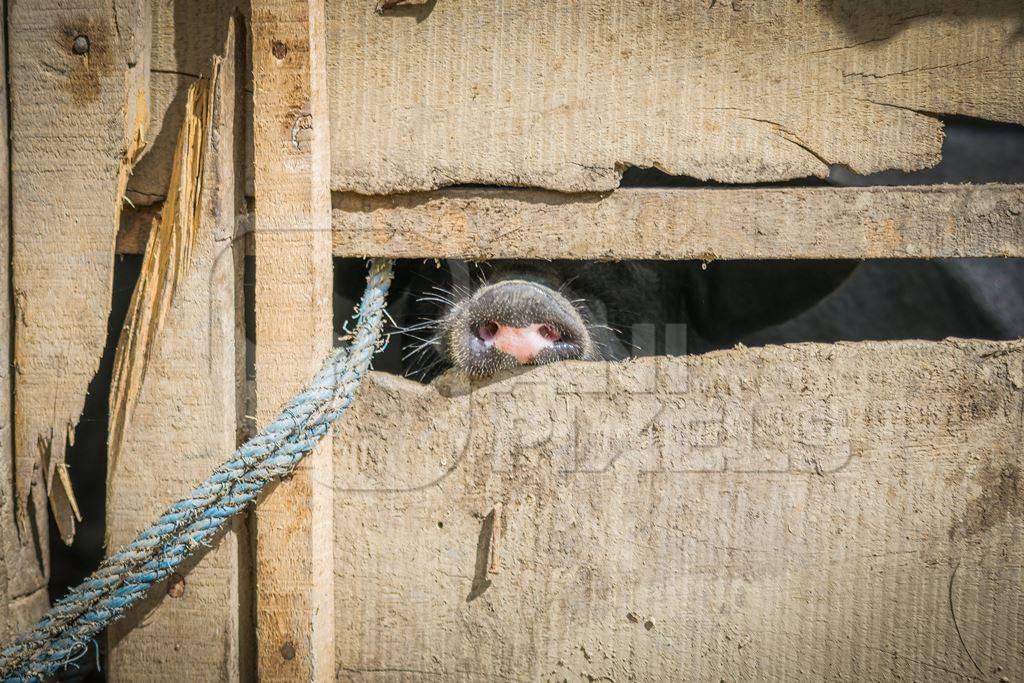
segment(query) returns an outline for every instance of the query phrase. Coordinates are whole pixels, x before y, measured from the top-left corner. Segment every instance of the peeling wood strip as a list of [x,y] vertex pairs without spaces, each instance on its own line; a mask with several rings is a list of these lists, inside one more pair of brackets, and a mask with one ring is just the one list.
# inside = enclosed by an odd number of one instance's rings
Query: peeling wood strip
[[108,448],[108,484],[116,470],[126,424],[130,421],[153,352],[157,345],[166,316],[179,285],[189,271],[192,253],[199,227],[205,165],[213,111],[214,85],[218,80],[221,59],[214,58],[210,78],[196,81],[188,91],[185,114],[178,136],[170,182],[159,220],[148,236],[141,272],[134,291],[116,352],[111,382]]
[[[252,8],[254,107],[253,120],[255,213],[254,217],[256,346],[255,353],[257,423],[264,425],[319,366],[332,344],[331,304],[332,278],[329,177],[330,151],[327,103],[323,0],[254,0]],[[257,670],[260,681],[334,681],[332,499],[332,458],[328,439],[299,465],[295,475],[265,497],[256,511],[256,596]]]
[[[46,519],[38,505],[45,490],[62,539],[69,543],[74,534],[73,494],[56,475],[84,405],[87,388],[97,368],[106,340],[116,234],[126,180],[141,150],[148,122],[149,6],[146,0],[112,3],[106,0],[15,2],[9,6],[12,195],[13,277],[18,313],[15,328],[15,406],[18,513],[22,533],[35,533],[46,547]],[[73,49],[78,38],[85,38],[86,51]],[[28,509],[35,505],[34,522]]]
[[670,189],[622,189],[615,192],[569,195],[539,190],[458,189],[393,196],[334,195],[334,254],[338,256],[441,257],[473,259],[516,258],[645,259],[868,258],[1003,256],[1024,257],[1024,185],[984,185],[852,188]]

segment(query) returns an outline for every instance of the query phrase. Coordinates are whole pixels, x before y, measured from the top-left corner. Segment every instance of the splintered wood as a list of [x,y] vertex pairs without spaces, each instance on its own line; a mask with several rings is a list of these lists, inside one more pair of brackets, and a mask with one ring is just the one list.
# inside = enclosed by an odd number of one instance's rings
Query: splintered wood
[[75,532],[76,506],[64,469],[65,450],[81,414],[89,384],[98,367],[107,334],[115,240],[127,177],[141,148],[148,118],[149,2],[112,3],[107,0],[42,0],[10,4],[7,34],[10,39],[11,165],[14,299],[16,307],[15,338],[15,424],[19,521],[24,534],[34,525],[42,548],[46,548],[47,522],[39,503],[47,495],[62,539],[69,544]]
[[[332,345],[331,295],[332,279],[329,173],[330,154],[326,89],[323,0],[254,0],[252,7],[255,177],[255,356],[257,421],[261,426],[272,419],[288,399],[316,372]],[[333,597],[332,466],[330,442],[326,441],[302,461],[295,474],[265,496],[256,512],[256,594],[257,668],[260,681],[334,681]]]
[[[174,155],[170,184],[160,217],[148,235],[141,272],[134,290],[115,356],[111,383],[107,457],[108,480],[115,471],[125,428],[131,420],[146,373],[158,344],[167,314],[180,283],[188,274],[201,220],[201,205],[206,157],[213,113],[214,84],[219,81],[220,58],[215,58],[210,77],[194,83],[188,93],[185,111]],[[236,214],[232,205],[226,219],[230,221]],[[230,122],[219,122],[231,132]]]
[[[243,203],[241,92],[236,26],[231,21],[220,59],[204,69],[209,76],[194,85],[179,137],[176,169],[160,223],[151,236],[118,353],[118,370],[111,397],[111,428],[107,502],[107,550],[112,550],[132,539],[170,505],[204,478],[237,446],[244,364],[240,277],[244,250],[234,242],[236,220]],[[244,520],[236,520],[211,549],[188,563],[125,620],[110,627],[105,675],[112,681],[239,681],[251,667],[251,609],[247,534]]]
[[374,197],[345,193],[334,197],[334,251],[335,255],[481,259],[504,258],[661,259],[968,257],[972,256],[1024,256],[1024,186],[1015,185],[876,188],[642,189],[624,189],[609,193],[570,195],[538,190],[451,189],[436,192]]
[[[135,207],[150,206],[165,199],[176,145],[176,134],[185,118],[186,92],[200,78],[208,78],[213,57],[222,53],[231,17],[239,13],[240,6],[249,4],[244,0],[175,0],[152,3],[152,48],[150,60],[151,128],[155,133],[137,163],[128,182],[127,196]],[[248,73],[247,61],[239,71]],[[246,116],[252,113],[247,108]]]
[[461,183],[536,186],[565,191],[605,190],[617,186],[623,166],[659,167],[669,173],[727,182],[752,182],[827,175],[830,164],[844,164],[860,174],[889,168],[918,169],[937,163],[943,136],[939,116],[949,113],[1024,124],[1024,41],[1019,39],[1024,7],[1019,0],[978,3],[958,0],[841,0],[824,4],[791,0],[681,0],[668,2],[464,0],[403,4],[379,16],[373,2],[330,1],[328,23],[333,189],[373,194],[420,190]]
[[[341,680],[390,679],[386,671],[439,680],[762,680],[928,680],[943,677],[1019,680],[1024,674],[1024,603],[1020,600],[1024,525],[1024,343],[950,341],[789,346],[722,352],[697,357],[645,359],[624,363],[564,363],[469,387],[448,376],[427,387],[387,374],[371,373],[336,436],[335,502],[337,666]],[[500,574],[493,561],[500,516]]]

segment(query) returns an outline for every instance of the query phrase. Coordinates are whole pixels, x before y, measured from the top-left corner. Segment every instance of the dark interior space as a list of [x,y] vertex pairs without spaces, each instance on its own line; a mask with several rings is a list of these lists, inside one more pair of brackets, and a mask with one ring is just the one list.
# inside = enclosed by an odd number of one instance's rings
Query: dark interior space
[[[710,312],[701,312],[700,316],[713,318],[711,332],[684,312],[664,319],[632,321],[613,326],[635,356],[708,352],[743,344],[749,347],[803,342],[880,341],[915,339],[936,341],[950,337],[1001,340],[1024,337],[1024,259],[879,259],[849,264],[848,272],[837,268],[839,261],[754,261],[653,263],[633,262],[638,267],[664,267],[679,274],[679,297],[688,298],[686,272],[704,272],[726,283],[716,289]],[[449,298],[460,289],[452,284],[451,271],[473,271],[476,278],[486,278],[486,268],[462,262],[440,263],[403,260],[397,264],[394,288],[388,310],[393,321],[390,343],[374,360],[375,369],[427,381],[437,375],[431,371],[424,374],[416,352],[433,333],[420,327],[426,317],[418,299]],[[358,259],[337,259],[335,265],[335,333],[339,340],[363,286],[365,263]],[[690,326],[684,346],[673,345],[672,327]],[[794,305],[793,297],[813,296],[810,305]],[[629,294],[638,301],[653,294],[638,289]],[[691,306],[703,306],[698,294]]]

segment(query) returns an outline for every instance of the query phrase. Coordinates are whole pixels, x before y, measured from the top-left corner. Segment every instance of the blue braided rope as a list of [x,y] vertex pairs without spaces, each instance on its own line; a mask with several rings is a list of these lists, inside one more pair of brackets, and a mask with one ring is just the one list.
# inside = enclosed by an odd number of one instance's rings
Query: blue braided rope
[[198,548],[208,546],[227,520],[247,508],[271,482],[292,472],[299,461],[313,449],[349,405],[380,341],[385,302],[392,275],[392,261],[383,259],[372,260],[365,290],[358,308],[358,324],[350,346],[334,350],[310,383],[288,403],[278,417],[259,434],[248,441],[186,497],[172,504],[158,520],[129,543],[107,558],[91,576],[55,603],[36,625],[0,651],[0,677],[5,682],[37,680],[53,674],[83,654],[97,634],[120,617]]

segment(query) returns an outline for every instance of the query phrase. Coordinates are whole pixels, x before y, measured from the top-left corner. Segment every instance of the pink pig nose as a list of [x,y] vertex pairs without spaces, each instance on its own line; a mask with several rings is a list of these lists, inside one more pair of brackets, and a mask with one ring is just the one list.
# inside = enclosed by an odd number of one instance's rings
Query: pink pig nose
[[554,345],[561,337],[560,333],[553,326],[546,324],[533,324],[526,327],[512,327],[490,321],[480,325],[477,331],[477,336],[486,344],[491,345],[503,352],[510,355],[522,364],[531,363],[541,351]]

